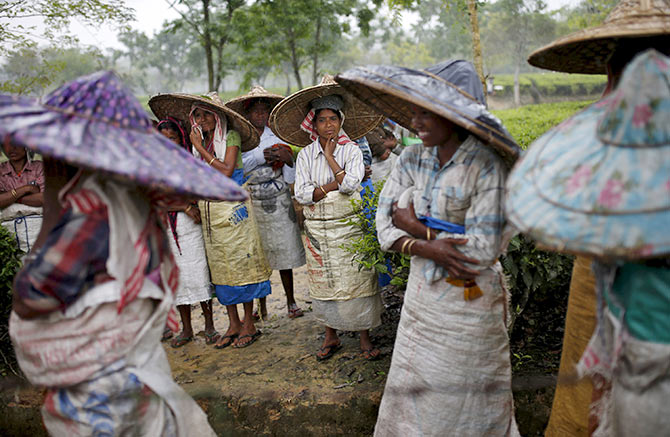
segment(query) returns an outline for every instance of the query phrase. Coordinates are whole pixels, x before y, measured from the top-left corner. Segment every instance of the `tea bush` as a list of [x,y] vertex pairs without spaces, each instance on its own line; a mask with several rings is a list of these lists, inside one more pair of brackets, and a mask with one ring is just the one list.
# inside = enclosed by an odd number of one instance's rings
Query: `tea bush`
[[[540,93],[543,97],[566,96],[590,96],[602,93],[605,88],[607,80],[606,75],[571,74],[559,73],[530,73],[526,74],[521,74],[519,78],[520,94],[531,94],[535,91]],[[503,86],[503,89],[494,91],[496,96],[505,97],[513,95],[514,76],[509,74],[494,76],[494,86]]]
[[11,312],[12,298],[12,283],[15,275],[21,265],[20,258],[21,252],[19,249],[14,236],[7,231],[4,227],[0,226],[0,259],[2,263],[0,267],[0,354],[3,358],[0,362],[0,374],[6,375],[8,371],[12,369],[13,363],[15,362],[13,350],[9,336],[8,327],[9,316]]

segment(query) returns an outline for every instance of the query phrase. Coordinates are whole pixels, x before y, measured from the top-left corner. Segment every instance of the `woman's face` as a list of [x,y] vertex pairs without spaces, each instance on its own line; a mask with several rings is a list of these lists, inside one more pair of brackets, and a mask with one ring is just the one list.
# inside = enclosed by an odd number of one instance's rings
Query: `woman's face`
[[160,130],[161,134],[178,145],[181,145],[181,140],[180,133],[173,129],[169,128],[164,128]]
[[249,114],[248,118],[252,125],[258,129],[263,129],[267,125],[270,112],[270,108],[266,103],[262,102],[255,102],[249,110]]
[[439,146],[447,143],[450,138],[455,134],[455,126],[447,120],[432,112],[418,106],[413,105],[410,110],[412,115],[412,124],[414,128],[418,133],[419,138],[423,141],[423,145],[427,147]]
[[194,121],[202,128],[203,132],[210,132],[215,130],[216,124],[216,117],[214,113],[204,110],[200,108],[196,108],[193,114]]
[[339,132],[341,124],[339,116],[335,111],[328,109],[322,109],[315,118],[314,126],[320,138],[333,138],[337,136]]
[[26,149],[14,145],[10,142],[5,142],[2,147],[2,150],[9,160],[11,162],[20,161],[27,158],[27,153]]

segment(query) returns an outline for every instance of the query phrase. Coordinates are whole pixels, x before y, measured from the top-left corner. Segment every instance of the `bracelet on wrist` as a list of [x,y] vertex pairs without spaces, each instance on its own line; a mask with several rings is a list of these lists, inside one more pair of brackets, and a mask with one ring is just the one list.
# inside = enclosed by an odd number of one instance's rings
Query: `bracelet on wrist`
[[18,198],[18,194],[16,190],[17,189],[13,189],[12,188],[11,193],[15,200],[16,199]]
[[341,170],[337,172],[336,171],[335,176],[336,178],[341,174],[345,173],[345,170]]
[[414,244],[415,244],[417,240],[416,239],[412,239],[410,243],[408,244],[407,249],[407,255],[412,256],[412,248]]
[[216,159],[215,155],[208,163],[209,166],[210,164],[210,167],[215,160],[216,160]]
[[186,213],[190,210],[192,209],[192,205],[189,204],[184,211]]
[[319,186],[319,188],[323,193],[325,198],[327,196],[327,192],[326,191],[323,187],[324,186]]

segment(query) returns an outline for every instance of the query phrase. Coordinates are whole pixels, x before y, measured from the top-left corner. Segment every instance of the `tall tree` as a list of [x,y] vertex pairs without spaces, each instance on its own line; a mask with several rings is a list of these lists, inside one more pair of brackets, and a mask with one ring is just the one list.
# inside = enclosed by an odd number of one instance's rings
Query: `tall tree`
[[526,59],[531,50],[538,47],[554,38],[556,23],[546,11],[546,4],[541,0],[499,0],[487,8],[485,16],[486,33],[487,59],[492,63],[501,61],[514,69],[514,105],[520,105],[519,77],[521,69],[526,65]]
[[[121,26],[134,19],[134,9],[126,6],[123,0],[9,0],[0,2],[0,55],[5,55],[8,51],[21,46],[31,45],[32,39],[36,37],[52,41],[52,45],[56,42],[65,42],[72,43],[76,40],[69,31],[69,25],[74,20],[88,26],[99,26],[103,24],[109,24]],[[42,19],[43,25],[43,30],[38,30],[37,26],[29,24],[24,20],[36,17]]]
[[233,13],[245,4],[245,0],[166,0],[170,6],[180,14],[184,25],[189,27],[196,36],[205,53],[208,81],[208,90],[217,92],[226,73],[225,50],[233,37],[232,24]]
[[[478,11],[479,8],[477,0],[442,0],[442,6],[447,12],[460,11],[467,14],[468,20],[470,24],[472,55],[473,62],[485,91],[486,91],[485,80],[483,69],[483,61],[480,41],[480,37]],[[387,0],[388,3],[392,10],[409,9],[421,4],[421,0]],[[429,17],[422,17],[425,20]]]
[[[351,30],[349,21],[356,20],[361,31],[366,34],[369,30],[369,23],[374,15],[367,2],[356,0],[259,0],[249,7],[237,12],[235,18],[235,26],[239,36],[238,42],[247,54],[246,65],[255,68],[271,66],[278,70],[283,63],[288,63],[297,85],[302,88],[303,84],[301,72],[309,65],[311,82],[316,84],[321,76],[324,59],[332,53],[336,41]],[[375,4],[380,4],[382,0],[375,0]]]

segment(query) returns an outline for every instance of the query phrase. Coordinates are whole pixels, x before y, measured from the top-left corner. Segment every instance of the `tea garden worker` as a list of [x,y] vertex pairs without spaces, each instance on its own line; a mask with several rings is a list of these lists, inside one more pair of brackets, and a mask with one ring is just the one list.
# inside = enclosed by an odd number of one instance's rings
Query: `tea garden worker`
[[[270,277],[271,271],[263,251],[254,212],[249,201],[241,202],[215,202],[201,201],[199,205],[202,215],[202,224],[208,263],[217,298],[221,304],[225,305],[229,320],[229,328],[214,347],[221,349],[232,345],[238,348],[246,347],[254,343],[262,332],[256,329],[253,316],[253,299],[264,297],[271,293]],[[237,183],[246,187],[241,152],[254,149],[259,143],[258,133],[250,123],[239,114],[225,106],[216,93],[200,96],[175,93],[158,95],[152,98],[152,109],[156,115],[170,114],[180,120],[186,119],[191,127],[190,138],[193,147],[192,152],[195,157],[204,161],[220,173],[230,177]],[[236,306],[243,303],[245,315],[243,322],[239,317]]]
[[[176,206],[167,213],[168,223],[171,233],[169,240],[171,249],[179,270],[179,286],[177,290],[175,302],[182,322],[182,331],[170,343],[173,348],[181,347],[195,339],[191,319],[191,305],[200,304],[205,322],[204,336],[206,345],[215,344],[220,337],[214,326],[212,302],[212,288],[201,224],[201,214],[196,202],[186,202]],[[157,123],[157,130],[162,134],[190,153],[190,146],[187,135],[180,122],[176,118],[169,117]],[[168,329],[169,334],[163,336],[166,340],[172,337],[171,333]]]
[[[608,74],[608,84],[605,94],[609,93],[617,84],[626,64],[637,54],[651,47],[667,53],[670,46],[670,3],[666,0],[626,0],[619,3],[610,13],[601,25],[583,30],[561,38],[533,52],[528,63],[540,68],[571,73]],[[571,283],[558,383],[553,402],[552,411],[546,433],[549,437],[566,435],[585,436],[597,425],[595,421],[588,418],[589,405],[593,396],[599,397],[598,389],[593,393],[591,379],[585,378],[576,383],[576,365],[583,353],[596,325],[596,305],[595,278],[591,268],[591,258],[583,253],[576,257]],[[581,147],[583,141],[579,140],[572,147]]]
[[43,161],[33,160],[28,152],[24,148],[16,146],[8,140],[2,143],[2,150],[8,160],[0,164],[0,223],[15,236],[19,249],[25,253],[29,252],[39,232],[42,222],[42,213],[44,181]]
[[409,146],[402,152],[381,193],[376,216],[377,234],[382,249],[401,252],[412,256],[409,276],[392,359],[375,429],[375,436],[400,436],[411,435],[444,436],[519,435],[514,417],[509,344],[506,321],[508,296],[498,258],[511,235],[504,235],[503,195],[508,166],[516,159],[519,149],[501,123],[485,109],[480,81],[471,63],[458,60],[444,62],[422,71],[390,66],[373,66],[354,68],[338,75],[335,80],[362,101],[391,119],[417,132],[423,144]]
[[160,339],[165,324],[176,330],[176,318],[172,307],[178,276],[162,225],[165,206],[193,198],[244,200],[246,193],[226,177],[193,160],[189,154],[156,132],[140,103],[112,72],[101,72],[75,79],[46,96],[45,105],[24,97],[0,95],[0,137],[45,156],[44,222],[41,231],[14,283],[10,333],[19,364],[30,383],[47,388],[42,415],[49,434],[57,436],[121,435],[214,436],[204,412],[174,381]]
[[[284,97],[270,92],[259,86],[254,86],[250,92],[227,102],[226,106],[245,116],[261,136],[259,146],[252,150],[242,154],[247,185],[251,198],[265,255],[272,270],[279,270],[280,276],[285,293],[289,318],[301,317],[304,313],[297,304],[294,296],[293,269],[305,264],[305,253],[301,238],[295,210],[293,206],[291,189],[290,185],[295,182],[295,167],[292,149],[281,141],[272,131],[268,125],[269,113]],[[260,313],[264,320],[267,315],[266,298],[260,298]]]
[[[650,49],[621,64],[626,66],[619,82],[609,95],[550,131],[533,143],[509,179],[507,208],[513,224],[548,248],[592,257],[596,288],[596,328],[576,367],[577,375],[591,377],[594,385],[594,402],[591,407],[595,418],[593,436],[664,435],[670,427],[666,404],[670,391],[670,316],[670,240],[666,228],[670,217],[670,58]],[[640,46],[634,45],[623,52],[618,48],[608,63],[624,60]],[[670,52],[670,45],[661,48]]]
[[298,155],[296,166],[295,197],[304,206],[305,222],[305,240],[310,291],[315,319],[326,327],[325,339],[316,355],[318,360],[328,359],[342,346],[336,330],[359,331],[361,356],[371,361],[380,357],[380,352],[370,341],[369,330],[381,324],[382,305],[375,272],[365,268],[360,269],[352,254],[342,247],[363,235],[361,230],[346,221],[355,218],[351,200],[360,200],[361,182],[365,174],[361,150],[351,139],[363,136],[382,120],[380,116],[367,108],[347,93],[327,75],[319,85],[303,89],[288,97],[276,106],[271,115],[270,120],[273,131],[286,142],[305,148]]

